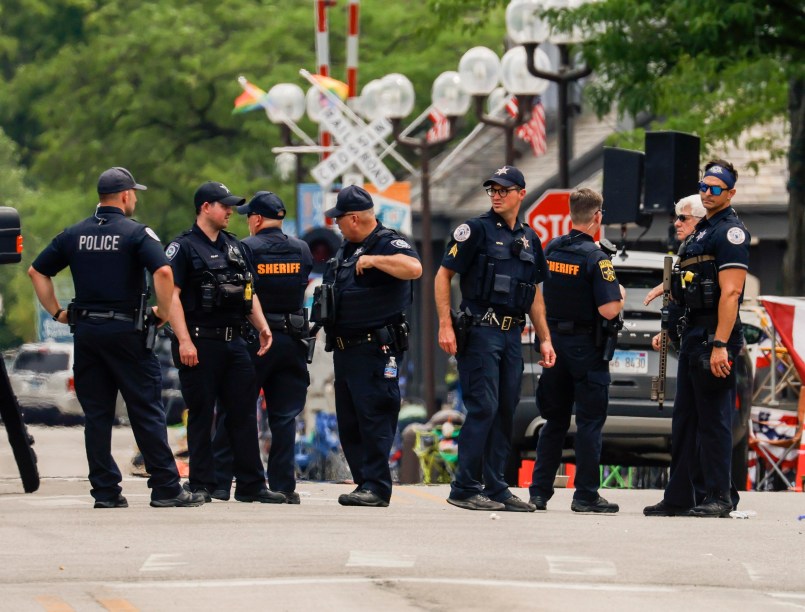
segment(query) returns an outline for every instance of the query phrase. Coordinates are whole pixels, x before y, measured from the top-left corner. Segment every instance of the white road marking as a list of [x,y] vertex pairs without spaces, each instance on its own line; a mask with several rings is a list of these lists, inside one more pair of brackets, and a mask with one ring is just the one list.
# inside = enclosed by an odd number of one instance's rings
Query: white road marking
[[414,566],[416,557],[413,555],[396,555],[387,553],[379,552],[351,551],[346,566],[349,567],[375,567],[398,568],[409,568]]
[[549,566],[550,574],[592,576],[614,576],[618,574],[614,564],[610,561],[591,557],[567,556],[545,556]]
[[750,564],[744,562],[742,564],[746,571],[751,581],[756,582],[763,580],[763,576],[762,573]]
[[159,572],[169,570],[176,567],[186,565],[189,563],[182,561],[170,561],[169,559],[182,557],[182,554],[172,553],[166,554],[152,554],[149,556],[141,567],[139,571],[144,572]]
[[390,577],[375,578],[353,577],[323,577],[256,579],[161,581],[105,582],[101,585],[108,588],[181,589],[235,587],[310,585],[339,585],[389,583],[443,585],[475,587],[510,588],[522,588],[546,590],[560,590],[641,593],[669,593],[678,592],[680,588],[654,585],[550,582],[541,582],[506,580]]

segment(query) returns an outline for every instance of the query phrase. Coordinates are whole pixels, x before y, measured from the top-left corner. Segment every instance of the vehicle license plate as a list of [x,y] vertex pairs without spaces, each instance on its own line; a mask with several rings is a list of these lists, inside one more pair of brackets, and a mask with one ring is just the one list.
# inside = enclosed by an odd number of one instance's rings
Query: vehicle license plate
[[610,373],[615,374],[646,374],[648,371],[648,351],[615,350],[613,358],[610,363]]

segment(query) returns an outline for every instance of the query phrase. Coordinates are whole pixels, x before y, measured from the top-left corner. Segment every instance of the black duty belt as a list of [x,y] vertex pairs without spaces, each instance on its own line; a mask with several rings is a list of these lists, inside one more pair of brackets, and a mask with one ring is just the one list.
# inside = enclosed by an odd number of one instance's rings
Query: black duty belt
[[78,316],[82,318],[108,320],[130,322],[134,322],[134,317],[131,315],[113,311],[95,311],[83,309],[79,309]]
[[216,339],[228,342],[241,335],[241,331],[240,327],[235,327],[231,326],[227,327],[207,327],[191,326],[188,330],[192,338]]
[[360,335],[345,337],[337,336],[334,340],[335,347],[340,350],[344,350],[347,348],[359,345],[375,342],[377,341],[373,332],[368,332]]
[[476,326],[497,328],[503,331],[508,331],[513,328],[523,326],[525,323],[525,317],[507,316],[502,316],[495,315],[491,317],[474,315],[471,320],[471,324]]
[[548,326],[550,330],[562,335],[589,335],[595,333],[595,326],[590,323],[580,323],[573,321],[548,320]]

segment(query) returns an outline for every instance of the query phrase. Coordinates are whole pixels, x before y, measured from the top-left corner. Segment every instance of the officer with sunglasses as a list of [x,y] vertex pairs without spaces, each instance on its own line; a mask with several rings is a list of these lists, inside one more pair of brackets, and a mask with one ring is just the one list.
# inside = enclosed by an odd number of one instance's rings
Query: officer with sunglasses
[[[696,226],[690,239],[683,245],[672,278],[672,298],[684,307],[677,384],[672,423],[673,466],[663,500],[643,510],[646,516],[727,517],[737,502],[737,494],[730,495],[732,442],[731,431],[732,413],[737,381],[732,368],[733,360],[742,349],[743,337],[738,313],[748,269],[750,235],[731,206],[738,174],[733,165],[719,158],[707,164],[699,189],[706,215]],[[693,481],[697,467],[696,449],[698,443],[706,493],[704,499],[697,499]]]
[[[435,281],[435,296],[439,322],[439,344],[444,351],[457,357],[460,380],[467,416],[460,433],[457,471],[448,500],[450,504],[467,510],[497,510],[533,512],[536,506],[512,495],[504,478],[504,469],[510,451],[514,411],[519,399],[523,368],[521,333],[528,313],[540,341],[541,365],[552,368],[555,357],[545,317],[545,308],[540,287],[549,272],[537,233],[517,216],[526,193],[523,172],[512,166],[502,166],[484,184],[492,205],[489,211],[460,225],[455,229]],[[457,326],[465,331],[463,341],[458,343],[450,309],[450,281],[457,272],[460,276],[461,312],[456,319]]]

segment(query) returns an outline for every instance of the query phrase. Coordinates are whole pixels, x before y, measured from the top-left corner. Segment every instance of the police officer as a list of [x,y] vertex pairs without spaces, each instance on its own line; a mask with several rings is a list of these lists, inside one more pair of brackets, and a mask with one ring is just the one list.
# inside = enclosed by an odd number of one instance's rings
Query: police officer
[[601,433],[606,417],[610,379],[607,350],[613,350],[617,332],[616,321],[623,307],[624,290],[618,283],[610,257],[592,240],[602,223],[603,200],[600,194],[585,187],[570,194],[571,232],[550,241],[545,251],[551,274],[544,286],[547,319],[556,351],[556,367],[542,372],[536,394],[539,411],[546,422],[540,432],[529,500],[540,510],[545,510],[554,492],[554,479],[561,460],[563,447],[575,402],[576,426],[575,450],[576,460],[575,490],[570,510],[585,513],[615,513],[620,508],[597,494],[600,482],[599,466],[602,438]]
[[[731,429],[737,381],[732,368],[733,360],[743,346],[742,329],[738,314],[748,267],[750,235],[731,207],[738,175],[732,164],[720,159],[708,163],[699,186],[706,215],[697,225],[691,238],[683,245],[672,279],[672,298],[686,308],[683,320],[676,393],[672,421],[672,469],[662,502],[643,509],[646,516],[666,516],[727,517],[737,502],[737,495],[730,497],[732,440]],[[697,504],[692,476],[696,468],[697,443],[706,492],[705,498]]]
[[[261,357],[251,350],[257,377],[257,391],[263,390],[271,438],[268,460],[268,479],[271,490],[281,492],[289,504],[300,504],[300,498],[296,491],[294,449],[296,430],[296,417],[303,411],[310,379],[307,368],[308,312],[303,306],[308,279],[313,267],[312,255],[306,242],[282,233],[282,222],[286,215],[284,203],[275,193],[259,190],[247,205],[238,206],[238,212],[247,216],[250,237],[241,241],[245,255],[255,271],[255,289],[273,336],[272,349]],[[227,453],[216,452],[216,463],[221,459],[226,465],[217,467],[225,478],[218,477],[219,489],[227,495],[232,479],[229,445],[226,439]],[[218,436],[226,438],[225,427],[219,425],[214,445],[219,446]]]
[[[39,300],[55,321],[71,324],[74,331],[75,357],[74,368],[75,390],[85,416],[85,443],[95,508],[123,508],[129,505],[121,493],[121,474],[111,454],[111,438],[118,390],[125,400],[134,436],[145,460],[153,507],[197,506],[204,503],[204,497],[182,491],[174,459],[167,440],[165,415],[161,400],[161,376],[159,364],[143,333],[146,318],[165,321],[170,313],[173,276],[157,236],[151,229],[131,219],[137,202],[136,190],[145,190],[125,168],[115,167],[101,173],[97,188],[100,201],[94,215],[64,230],[36,258],[28,272]],[[76,296],[66,313],[56,299],[52,277],[68,265],[71,270]],[[144,270],[152,273],[157,304],[151,311],[146,304],[146,281]]]
[[171,243],[165,250],[174,272],[173,304],[170,320],[174,335],[172,348],[188,413],[189,482],[185,483],[189,490],[202,492],[208,502],[217,487],[211,444],[216,400],[225,415],[225,421],[234,456],[233,469],[236,479],[235,499],[242,502],[285,503],[285,496],[267,489],[258,443],[255,410],[255,372],[241,330],[247,318],[259,333],[258,355],[265,355],[271,344],[272,337],[257,296],[253,295],[252,273],[235,236],[225,231],[234,207],[245,203],[245,199],[235,196],[221,182],[207,181],[195,191],[196,223]]
[[339,436],[356,488],[353,492],[339,496],[339,504],[349,506],[387,507],[391,496],[392,483],[388,462],[400,408],[399,373],[400,362],[407,347],[408,331],[403,312],[412,301],[412,281],[422,275],[422,268],[417,254],[410,244],[395,231],[385,227],[375,218],[372,197],[360,186],[348,186],[339,192],[335,206],[324,213],[334,219],[345,239],[334,259],[329,262],[314,308],[314,320],[323,323],[327,336],[327,349],[334,351],[335,397]]
[[[540,341],[541,365],[551,368],[555,357],[545,317],[545,308],[539,284],[549,276],[539,237],[517,216],[526,193],[524,175],[514,166],[502,166],[483,184],[491,199],[491,210],[460,225],[455,230],[435,280],[435,297],[439,321],[439,344],[449,355],[457,354],[460,382],[467,414],[459,436],[458,466],[447,502],[458,507],[471,510],[500,510],[530,512],[536,507],[511,494],[504,478],[505,465],[510,452],[514,412],[519,401],[523,366],[521,334],[528,313]],[[460,274],[462,299],[459,327],[469,331],[457,348],[456,331],[451,320],[450,303],[450,282],[456,273]]]

